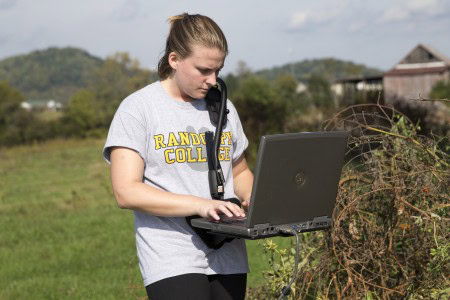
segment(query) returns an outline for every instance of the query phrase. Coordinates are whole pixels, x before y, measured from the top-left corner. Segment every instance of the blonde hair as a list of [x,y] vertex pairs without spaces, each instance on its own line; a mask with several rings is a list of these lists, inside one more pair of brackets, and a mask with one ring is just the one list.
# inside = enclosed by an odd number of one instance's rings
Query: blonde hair
[[191,15],[184,13],[180,15],[170,17],[168,20],[170,24],[170,30],[166,42],[165,53],[158,63],[158,74],[161,80],[165,79],[171,74],[172,69],[168,61],[169,53],[174,52],[181,58],[187,58],[192,52],[192,45],[199,45],[211,48],[216,48],[222,51],[226,56],[228,53],[228,46],[225,36],[219,26],[210,18],[199,14]]

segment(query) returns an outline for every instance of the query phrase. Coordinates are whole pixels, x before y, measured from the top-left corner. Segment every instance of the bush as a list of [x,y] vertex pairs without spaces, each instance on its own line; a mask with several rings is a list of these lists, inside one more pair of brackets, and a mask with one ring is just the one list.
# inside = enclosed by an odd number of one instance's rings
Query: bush
[[[375,106],[369,106],[357,113],[352,107],[340,113],[324,127],[328,130],[341,129],[352,130],[349,144],[351,157],[344,167],[333,217],[334,225],[329,231],[301,234],[302,256],[299,275],[294,285],[292,299],[423,299],[448,297],[450,282],[447,275],[450,271],[448,262],[450,257],[449,229],[450,161],[448,155],[437,146],[444,139],[419,136],[417,129],[407,118],[390,108],[378,106],[378,112],[368,113]],[[293,249],[280,250],[267,240],[264,248],[273,255],[271,261],[272,269],[265,274],[267,285],[253,292],[259,299],[276,297],[281,289],[288,281],[293,269]]]
[[13,88],[8,83],[4,82],[0,82],[0,146],[10,146],[20,144],[29,143],[39,139],[39,128],[41,128],[43,124],[35,116],[32,112],[23,109],[20,105],[22,101],[24,101],[23,97],[19,91]]
[[277,133],[282,132],[285,120],[288,113],[286,101],[282,101],[278,99],[274,89],[267,80],[254,76],[246,79],[241,82],[238,89],[234,94],[234,103],[239,113],[240,119],[243,125],[244,130],[250,142],[249,144],[250,161],[254,160],[259,140],[262,135]]
[[98,118],[100,110],[98,106],[94,95],[92,92],[85,90],[80,90],[72,97],[65,110],[62,120],[62,126],[66,136],[88,137],[90,131],[96,130],[100,125],[101,118]]
[[433,86],[431,91],[430,94],[430,98],[435,99],[449,99],[450,97],[450,82],[448,81],[439,81]]

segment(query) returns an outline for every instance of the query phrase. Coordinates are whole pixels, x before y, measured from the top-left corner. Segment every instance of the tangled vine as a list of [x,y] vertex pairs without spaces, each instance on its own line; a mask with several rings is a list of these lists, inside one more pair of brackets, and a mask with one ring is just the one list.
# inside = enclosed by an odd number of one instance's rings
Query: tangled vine
[[[418,134],[418,126],[393,108],[376,104],[368,104],[349,107],[340,112],[325,124],[324,130],[347,130],[352,132],[348,142],[347,162],[343,169],[333,218],[334,226],[328,231],[302,234],[302,243],[300,271],[290,299],[446,299],[450,294],[449,264],[450,252],[450,216],[449,212],[450,184],[448,137],[424,136]],[[274,298],[291,274],[294,251],[278,250],[273,241],[267,240],[264,245],[267,252],[271,253],[271,269],[265,273],[268,284],[250,292],[252,299]]]

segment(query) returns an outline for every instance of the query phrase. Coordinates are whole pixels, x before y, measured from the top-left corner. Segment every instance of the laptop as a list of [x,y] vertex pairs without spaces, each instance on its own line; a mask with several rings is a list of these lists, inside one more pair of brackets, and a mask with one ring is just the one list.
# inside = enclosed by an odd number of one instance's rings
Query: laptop
[[222,215],[220,221],[204,218],[191,219],[192,226],[205,229],[210,233],[248,239],[258,239],[281,235],[280,227],[290,228],[294,225],[303,232],[326,229],[332,225],[332,215],[335,204],[340,177],[347,145],[348,132],[343,131],[311,132],[266,135],[261,138],[255,169],[255,175],[249,208],[245,218],[230,218]]

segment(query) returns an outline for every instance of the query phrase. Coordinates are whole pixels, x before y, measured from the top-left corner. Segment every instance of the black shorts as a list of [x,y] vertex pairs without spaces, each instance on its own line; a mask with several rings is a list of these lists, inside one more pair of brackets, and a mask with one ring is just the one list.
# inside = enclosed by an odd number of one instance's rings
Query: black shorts
[[168,278],[158,281],[146,286],[146,289],[149,300],[177,300],[181,299],[204,300],[240,300],[245,299],[247,274],[242,274],[216,275],[194,274],[185,274]]

